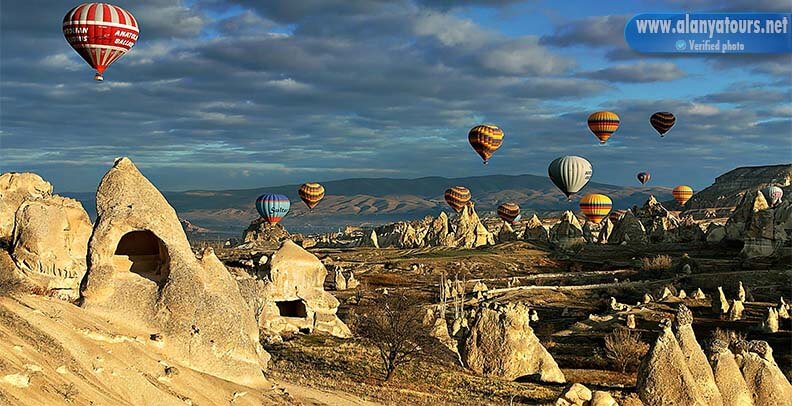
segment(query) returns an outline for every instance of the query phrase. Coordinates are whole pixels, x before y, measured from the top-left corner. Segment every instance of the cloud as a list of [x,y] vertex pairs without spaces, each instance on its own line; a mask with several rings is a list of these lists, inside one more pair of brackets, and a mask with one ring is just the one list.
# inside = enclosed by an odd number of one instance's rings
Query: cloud
[[636,64],[626,65],[617,65],[595,71],[583,72],[579,74],[584,77],[612,82],[637,83],[673,81],[685,77],[685,73],[678,66],[673,63],[655,63],[641,62]]
[[624,39],[624,28],[629,17],[628,15],[605,15],[601,16],[593,16],[566,22],[555,27],[554,33],[542,37],[540,43],[546,45],[550,45],[562,47],[579,46],[610,47],[608,46],[622,47],[626,47],[626,43]]

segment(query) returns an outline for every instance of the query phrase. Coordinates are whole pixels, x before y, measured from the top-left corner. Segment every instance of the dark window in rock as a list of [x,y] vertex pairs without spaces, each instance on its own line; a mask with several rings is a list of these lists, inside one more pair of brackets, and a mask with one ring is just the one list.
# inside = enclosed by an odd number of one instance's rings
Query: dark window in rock
[[124,235],[119,242],[113,259],[113,263],[117,271],[122,272],[127,271],[131,272],[158,283],[164,282],[168,275],[169,267],[167,251],[163,242],[154,234],[147,230],[131,231]]
[[279,312],[280,317],[307,318],[307,313],[305,305],[302,300],[292,300],[290,301],[280,301],[276,302]]

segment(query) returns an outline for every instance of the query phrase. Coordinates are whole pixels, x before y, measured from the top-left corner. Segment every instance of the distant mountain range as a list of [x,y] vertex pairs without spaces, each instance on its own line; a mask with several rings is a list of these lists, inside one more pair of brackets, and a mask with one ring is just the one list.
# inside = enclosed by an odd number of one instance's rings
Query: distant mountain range
[[[577,201],[580,196],[589,193],[604,193],[613,199],[615,208],[627,208],[644,202],[651,193],[661,200],[671,199],[671,189],[663,187],[627,187],[590,182],[570,203],[546,176],[526,175],[491,175],[485,176],[458,178],[428,177],[413,179],[361,178],[323,182],[327,196],[313,211],[309,211],[296,194],[299,185],[290,185],[242,190],[162,192],[181,217],[198,228],[211,230],[202,234],[220,237],[239,236],[251,221],[258,217],[254,205],[255,198],[264,192],[285,194],[292,202],[290,214],[280,223],[292,232],[316,232],[333,231],[346,225],[380,224],[400,220],[416,219],[450,210],[443,199],[443,193],[449,186],[462,185],[470,189],[479,214],[494,214],[498,205],[504,202],[515,202],[528,214],[535,212],[542,214],[570,209],[578,210]],[[93,193],[64,193],[81,201],[92,216],[95,210]]]

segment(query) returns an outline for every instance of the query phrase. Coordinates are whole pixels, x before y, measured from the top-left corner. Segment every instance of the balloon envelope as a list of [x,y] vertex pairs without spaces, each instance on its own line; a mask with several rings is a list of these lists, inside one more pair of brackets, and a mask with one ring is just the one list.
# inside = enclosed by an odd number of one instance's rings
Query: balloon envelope
[[548,175],[553,182],[568,198],[582,189],[589,181],[593,172],[590,162],[583,158],[578,156],[563,156],[552,161],[548,168]]
[[588,119],[588,127],[600,141],[601,145],[605,143],[619,127],[620,123],[620,119],[618,115],[612,112],[606,111],[599,111],[590,115]]
[[280,194],[270,194],[263,194],[256,199],[256,208],[261,217],[270,224],[276,224],[287,214],[290,208],[290,201],[287,196]]
[[763,189],[763,193],[767,201],[770,206],[775,206],[780,203],[783,196],[783,190],[777,186],[773,185]]
[[486,164],[495,151],[502,145],[504,133],[499,127],[491,124],[483,124],[474,127],[470,130],[468,136],[469,142],[473,148],[482,158]]
[[637,174],[636,177],[641,184],[644,185],[648,182],[650,178],[650,174],[647,172],[641,172]]
[[499,217],[504,221],[510,224],[512,224],[519,219],[520,215],[520,207],[515,203],[503,203],[498,207],[497,212]]
[[85,3],[73,8],[64,16],[62,28],[66,39],[72,47],[90,66],[96,70],[95,80],[102,80],[102,74],[108,66],[120,58],[135,45],[139,34],[139,29],[137,21],[131,13],[117,6],[105,3]]
[[650,123],[655,130],[663,137],[675,124],[676,119],[673,113],[667,112],[655,112],[650,118]]
[[298,193],[301,199],[309,208],[309,209],[313,209],[324,197],[325,193],[325,189],[321,184],[317,183],[305,183],[299,188]]
[[673,197],[680,205],[684,206],[688,200],[692,197],[694,193],[693,189],[689,186],[681,185],[674,188],[672,192]]
[[608,196],[601,194],[589,194],[580,199],[579,205],[583,213],[588,219],[590,221],[597,224],[601,222],[609,213],[612,207],[612,201]]
[[444,194],[444,197],[448,205],[458,213],[468,204],[471,198],[471,194],[469,190],[462,186],[454,186],[454,187],[447,189]]

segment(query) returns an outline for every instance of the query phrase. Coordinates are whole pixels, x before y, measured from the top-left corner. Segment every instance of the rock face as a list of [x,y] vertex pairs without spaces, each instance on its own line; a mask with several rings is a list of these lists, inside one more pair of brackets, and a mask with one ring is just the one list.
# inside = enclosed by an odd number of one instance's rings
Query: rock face
[[761,257],[775,255],[792,256],[792,210],[792,204],[788,200],[783,202],[774,208],[770,208],[761,190],[746,194],[726,224],[726,239],[743,241],[744,245],[741,254],[747,258]]
[[728,347],[728,344],[719,340],[715,340],[711,345],[710,350],[711,354],[709,358],[712,368],[714,379],[721,395],[724,406],[740,406],[753,404],[751,394],[736,362],[734,356]]
[[707,239],[706,233],[702,229],[694,220],[692,216],[685,216],[680,221],[673,233],[672,240],[675,242],[680,242],[684,243],[706,241]]
[[569,249],[585,243],[582,227],[576,216],[570,211],[565,211],[562,215],[560,221],[553,226],[549,233],[549,241],[561,249]]
[[11,172],[0,175],[0,243],[6,244],[10,244],[14,227],[14,223],[15,215],[18,209],[24,201],[38,199],[50,196],[53,189],[51,184],[36,174],[32,173],[15,173]]
[[651,406],[678,405],[703,406],[708,405],[700,391],[696,382],[689,368],[685,357],[670,327],[665,327],[661,332],[655,344],[647,355],[639,368],[637,384],[637,390],[640,398],[644,405]]
[[739,167],[716,178],[714,184],[696,193],[685,206],[691,209],[697,209],[731,207],[736,206],[744,194],[756,190],[760,190],[771,185],[781,186],[785,194],[790,191],[789,187],[792,182],[792,164],[778,165],[751,167]]
[[545,382],[564,383],[565,377],[552,357],[541,344],[529,324],[529,308],[522,304],[509,304],[504,306],[482,307],[477,310],[470,328],[470,332],[462,348],[462,359],[467,367],[478,373],[511,380],[530,375],[539,375],[539,380]]
[[709,363],[695,336],[692,326],[693,318],[692,312],[684,305],[680,305],[678,311],[676,318],[676,338],[678,342],[682,353],[695,382],[699,389],[701,394],[707,405],[716,406],[724,404]]
[[517,239],[516,233],[511,225],[507,223],[504,223],[499,230],[497,236],[497,241],[502,242],[513,241]]
[[38,199],[24,201],[16,212],[12,256],[17,266],[22,272],[27,280],[41,287],[57,291],[59,296],[74,299],[79,298],[79,285],[86,270],[86,257],[88,242],[92,232],[92,223],[79,201],[55,195]]
[[600,228],[599,232],[597,236],[597,242],[603,244],[608,243],[609,240],[614,228],[614,224],[611,219],[606,217],[600,224]]
[[256,242],[266,247],[277,248],[281,242],[290,238],[289,232],[280,224],[270,224],[262,218],[258,218],[252,222],[244,232],[243,234],[242,241],[246,243],[251,242]]
[[646,231],[642,223],[629,209],[616,224],[607,242],[611,244],[644,244],[648,243]]
[[539,242],[544,243],[549,241],[549,235],[548,230],[544,226],[538,217],[534,214],[528,221],[525,226],[523,237],[524,241],[535,242]]
[[679,220],[668,212],[668,210],[651,195],[642,208],[634,209],[634,214],[640,221],[644,227],[648,239],[650,243],[665,242],[672,242],[676,240],[674,232],[679,224]]
[[96,194],[97,219],[89,244],[89,268],[83,282],[81,306],[93,313],[161,335],[164,347],[191,368],[229,380],[255,387],[265,384],[261,371],[266,367],[270,356],[260,347],[258,330],[253,313],[242,297],[234,279],[209,248],[199,259],[194,255],[175,212],[162,195],[139,171],[128,158],[120,158],[102,179]]
[[275,335],[300,331],[311,332],[316,331],[325,332],[338,337],[351,337],[351,331],[336,315],[339,302],[335,297],[323,289],[327,271],[323,263],[315,256],[288,239],[282,245],[268,262],[269,266],[258,274],[265,283],[259,297],[262,302],[259,317],[259,323],[262,331],[269,335]]

